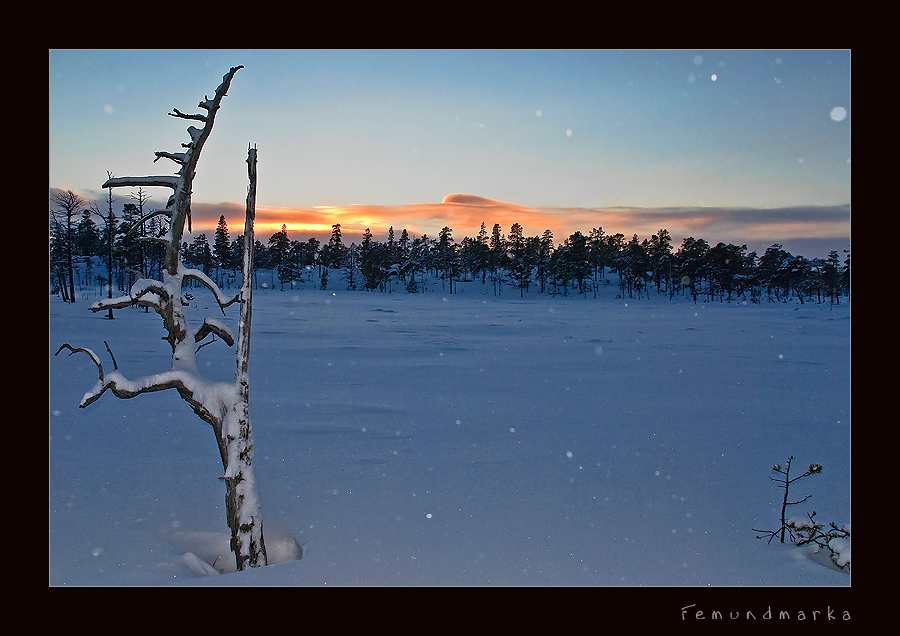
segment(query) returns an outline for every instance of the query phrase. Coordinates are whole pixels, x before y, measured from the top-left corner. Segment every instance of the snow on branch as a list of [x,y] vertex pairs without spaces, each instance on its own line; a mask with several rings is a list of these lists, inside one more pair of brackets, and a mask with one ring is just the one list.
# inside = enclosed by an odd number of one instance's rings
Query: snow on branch
[[116,177],[108,179],[101,187],[105,188],[129,186],[152,186],[167,187],[173,189],[178,189],[182,182],[181,177],[177,176],[147,176],[145,177]]
[[200,342],[211,333],[218,335],[229,347],[234,345],[234,338],[227,326],[219,321],[210,317],[205,317],[202,325],[195,334],[195,342]]
[[240,294],[237,294],[233,297],[228,297],[209,276],[200,270],[194,269],[182,269],[183,280],[196,280],[204,285],[212,292],[224,314],[224,308],[229,306],[240,299]]
[[129,399],[145,393],[156,392],[175,388],[200,418],[217,428],[221,426],[228,396],[234,390],[230,384],[217,384],[206,382],[190,372],[173,370],[143,377],[131,381],[118,372],[109,373],[84,395],[78,407],[85,408],[97,400],[109,389],[119,399]]
[[99,381],[104,382],[104,372],[99,358],[91,349],[78,347],[74,348],[67,343],[62,344],[54,355],[58,355],[64,349],[69,349],[70,351],[69,356],[79,352],[87,354],[92,360],[98,368],[99,374]]
[[108,309],[120,309],[134,305],[153,308],[156,312],[162,312],[164,307],[168,300],[170,293],[163,283],[151,279],[139,278],[132,286],[129,294],[114,298],[95,301],[90,307],[91,311],[96,312]]

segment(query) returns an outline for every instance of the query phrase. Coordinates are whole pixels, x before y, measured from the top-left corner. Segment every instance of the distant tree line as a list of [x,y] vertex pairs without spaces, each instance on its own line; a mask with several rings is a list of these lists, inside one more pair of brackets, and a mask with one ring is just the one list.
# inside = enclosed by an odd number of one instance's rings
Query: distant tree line
[[161,277],[165,249],[159,239],[167,232],[166,219],[160,215],[144,220],[150,211],[148,207],[149,197],[142,189],[129,196],[134,202],[126,203],[118,216],[113,211],[114,199],[110,191],[105,211],[70,191],[51,195],[50,238],[50,279],[52,293],[59,293],[66,302],[76,302],[75,288],[107,286],[111,298],[114,289],[121,291],[129,288],[138,277]]
[[[637,235],[609,234],[595,227],[587,235],[577,230],[557,245],[549,228],[539,236],[525,236],[521,225],[515,222],[505,236],[500,225],[495,223],[489,233],[483,222],[476,236],[456,242],[449,227],[442,228],[437,237],[411,237],[405,228],[397,238],[392,226],[384,243],[376,240],[367,228],[360,243],[344,244],[340,224],[333,224],[331,238],[324,244],[314,237],[304,242],[290,239],[285,225],[264,243],[255,241],[255,286],[260,271],[268,271],[281,288],[314,279],[323,289],[328,286],[329,274],[339,275],[347,289],[393,291],[396,285],[411,293],[424,291],[427,277],[439,280],[446,291],[454,294],[458,282],[480,280],[496,294],[537,291],[551,295],[596,294],[602,286],[617,284],[619,298],[645,298],[652,294],[724,302],[740,299],[752,301],[838,303],[850,293],[850,255],[832,250],[825,259],[795,256],[776,243],[760,255],[743,245],[719,243],[712,246],[705,240],[687,236],[676,250],[666,228],[641,241]],[[164,234],[159,215],[141,224],[148,198],[139,190],[117,218],[112,212],[112,199],[105,213],[70,192],[51,197],[51,290],[74,303],[76,286],[105,285],[126,291],[139,276],[160,276],[164,251],[153,239]],[[184,265],[204,271],[223,287],[234,285],[243,257],[243,235],[230,237],[225,216],[220,218],[211,243],[203,232],[181,246]]]

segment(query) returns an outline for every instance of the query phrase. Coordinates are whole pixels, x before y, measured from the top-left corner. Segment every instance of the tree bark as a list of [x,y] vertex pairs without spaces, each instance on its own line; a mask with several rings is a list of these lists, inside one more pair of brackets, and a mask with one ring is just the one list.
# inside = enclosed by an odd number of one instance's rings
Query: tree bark
[[252,431],[249,413],[249,365],[252,304],[252,274],[256,185],[256,147],[248,150],[248,173],[250,182],[246,207],[244,237],[243,281],[240,294],[241,304],[237,352],[237,369],[234,396],[234,403],[227,413],[222,432],[223,464],[225,470],[226,496],[226,511],[231,534],[231,546],[237,560],[237,568],[264,566],[267,561],[260,507],[253,475],[253,454]]

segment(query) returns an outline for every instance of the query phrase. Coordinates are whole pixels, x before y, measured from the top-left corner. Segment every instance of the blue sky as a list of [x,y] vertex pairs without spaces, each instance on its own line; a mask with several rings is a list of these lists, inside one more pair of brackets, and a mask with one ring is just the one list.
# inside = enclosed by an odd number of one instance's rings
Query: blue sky
[[[666,226],[678,245],[684,236],[751,245],[816,239],[838,250],[849,247],[850,161],[850,51],[558,50],[377,51],[309,50],[55,50],[49,52],[49,185],[98,199],[108,170],[121,177],[174,173],[175,164],[162,160],[153,165],[154,150],[179,151],[188,122],[167,115],[173,108],[192,113],[203,96],[212,93],[230,67],[241,64],[199,163],[193,196],[196,226],[212,228],[222,212],[233,227],[240,227],[247,182],[245,161],[248,142],[258,146],[260,232],[285,223],[298,236],[340,223],[346,232],[385,232],[388,225],[430,235],[449,224],[457,240],[476,234],[479,224],[520,222],[531,236],[551,227],[558,243],[576,229],[587,233],[592,227],[644,237]],[[450,193],[483,198],[460,198],[442,203]],[[151,193],[161,206],[168,193]]]

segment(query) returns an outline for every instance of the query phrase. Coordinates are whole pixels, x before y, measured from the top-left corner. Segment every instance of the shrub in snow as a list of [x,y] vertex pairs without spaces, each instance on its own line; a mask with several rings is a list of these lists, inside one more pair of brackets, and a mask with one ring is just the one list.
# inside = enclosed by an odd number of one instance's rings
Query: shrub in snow
[[850,522],[839,528],[834,522],[830,522],[828,530],[823,530],[824,526],[814,520],[816,514],[814,510],[811,514],[807,514],[807,519],[791,519],[786,523],[795,544],[799,546],[809,545],[814,546],[814,552],[827,551],[832,562],[841,569],[850,570],[851,545],[850,534]]
[[832,522],[829,530],[823,531],[824,526],[815,521],[815,511],[807,515],[807,519],[786,518],[787,507],[805,502],[812,496],[808,495],[797,501],[789,501],[789,488],[792,483],[812,475],[820,474],[824,468],[819,464],[810,464],[806,472],[793,478],[790,477],[791,464],[794,458],[790,455],[785,466],[776,463],[773,468],[781,477],[770,479],[779,483],[779,487],[784,489],[780,528],[766,531],[753,528],[754,532],[762,532],[758,539],[768,536],[768,544],[776,536],[780,535],[780,542],[784,544],[786,533],[796,546],[814,545],[816,554],[823,548],[829,551],[832,562],[840,568],[849,571],[850,565],[850,523],[839,528]]

